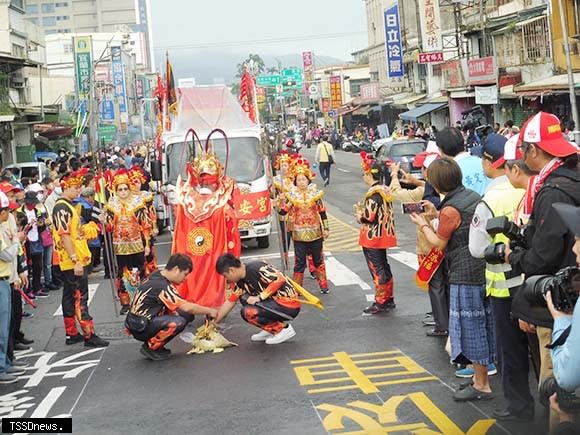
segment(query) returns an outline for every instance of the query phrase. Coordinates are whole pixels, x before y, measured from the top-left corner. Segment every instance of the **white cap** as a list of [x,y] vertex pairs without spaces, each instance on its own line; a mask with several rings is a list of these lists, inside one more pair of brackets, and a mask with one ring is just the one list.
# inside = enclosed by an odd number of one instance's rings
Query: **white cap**
[[429,141],[428,143],[425,151],[428,153],[433,153],[440,154],[440,151],[435,141]]
[[438,153],[429,153],[425,159],[423,165],[425,168],[429,168],[430,165],[436,160],[440,157]]
[[8,198],[5,193],[1,192],[0,193],[0,208],[2,209],[9,208],[10,202]]
[[517,160],[522,157],[521,152],[518,145],[520,133],[514,135],[508,139],[504,146],[504,161]]
[[30,185],[29,185],[27,189],[27,191],[38,192],[42,191],[45,189],[38,183],[34,183]]

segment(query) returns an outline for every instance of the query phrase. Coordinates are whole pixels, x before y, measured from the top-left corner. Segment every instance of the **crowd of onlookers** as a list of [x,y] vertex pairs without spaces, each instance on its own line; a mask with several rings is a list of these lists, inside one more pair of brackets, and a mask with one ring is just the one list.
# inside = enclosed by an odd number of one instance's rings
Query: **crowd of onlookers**
[[[115,170],[123,167],[128,169],[135,165],[143,165],[148,152],[147,145],[143,144],[133,149],[114,148],[84,155],[61,153],[59,161],[46,161],[50,174],[41,180],[34,171],[30,177],[17,178],[10,169],[0,169],[0,384],[15,382],[27,363],[14,359],[14,352],[29,349],[34,339],[25,336],[21,330],[21,322],[34,316],[33,308],[64,285],[54,248],[52,214],[55,203],[62,194],[60,178],[82,168],[88,168],[80,194],[73,202],[87,211],[82,216],[98,216],[99,210],[105,202],[105,195],[96,179],[108,169]],[[103,236],[89,242],[92,259],[88,272],[94,274],[105,271],[104,277],[109,279],[111,262],[103,248]]]

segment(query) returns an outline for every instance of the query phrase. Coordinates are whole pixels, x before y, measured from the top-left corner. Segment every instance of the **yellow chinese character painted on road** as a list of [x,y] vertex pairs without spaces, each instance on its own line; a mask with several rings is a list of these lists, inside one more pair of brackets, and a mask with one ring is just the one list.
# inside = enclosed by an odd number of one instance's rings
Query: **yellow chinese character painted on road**
[[[330,404],[322,404],[315,407],[319,410],[329,412],[322,420],[324,429],[331,434],[352,435],[387,435],[393,433],[409,432],[418,435],[485,435],[495,423],[494,419],[477,420],[468,431],[464,432],[432,402],[425,393],[420,392],[406,395],[394,396],[381,405],[360,401],[348,402],[348,407],[344,407]],[[397,408],[406,400],[410,401],[425,417],[423,421],[412,423],[401,421],[397,416]]]
[[301,386],[319,386],[308,390],[309,394],[358,389],[365,394],[377,393],[380,386],[438,380],[414,361],[399,350],[391,351],[350,355],[344,352],[337,352],[327,357],[291,361]]
[[247,200],[245,200],[240,204],[239,209],[240,214],[245,216],[251,214],[253,207],[249,201]]

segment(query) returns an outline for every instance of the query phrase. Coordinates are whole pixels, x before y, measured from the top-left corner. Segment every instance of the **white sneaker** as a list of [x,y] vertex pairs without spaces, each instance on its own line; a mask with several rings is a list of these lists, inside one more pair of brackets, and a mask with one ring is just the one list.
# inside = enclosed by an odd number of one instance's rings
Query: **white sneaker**
[[296,335],[296,333],[291,324],[287,324],[289,325],[286,327],[280,332],[274,336],[270,338],[266,339],[266,344],[271,345],[279,344],[284,342],[292,338]]
[[258,342],[266,341],[266,340],[275,336],[270,333],[266,331],[262,330],[260,332],[255,334],[251,336],[251,341]]

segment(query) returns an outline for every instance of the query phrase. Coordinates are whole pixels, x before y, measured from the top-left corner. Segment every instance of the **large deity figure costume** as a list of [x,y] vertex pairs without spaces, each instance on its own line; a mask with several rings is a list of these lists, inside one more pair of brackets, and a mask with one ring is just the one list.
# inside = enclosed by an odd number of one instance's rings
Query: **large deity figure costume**
[[204,150],[200,150],[192,162],[187,164],[187,181],[178,179],[176,189],[175,226],[172,253],[187,253],[193,262],[193,271],[179,288],[180,293],[185,300],[207,307],[219,307],[225,302],[226,279],[216,272],[215,265],[220,255],[230,252],[239,257],[241,249],[240,235],[238,229],[238,220],[234,207],[234,199],[238,192],[237,186],[234,180],[226,176],[224,168],[211,148],[209,136]]

